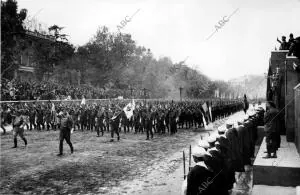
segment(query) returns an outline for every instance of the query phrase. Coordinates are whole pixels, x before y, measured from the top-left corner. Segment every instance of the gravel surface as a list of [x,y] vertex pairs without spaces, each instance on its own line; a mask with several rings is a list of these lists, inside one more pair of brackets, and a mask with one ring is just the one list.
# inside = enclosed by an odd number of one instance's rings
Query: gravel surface
[[[1,168],[0,194],[11,194],[15,193],[28,194],[173,194],[180,194],[183,177],[183,170],[182,151],[185,150],[188,155],[188,149],[190,144],[194,145],[200,138],[212,133],[203,129],[179,129],[178,133],[174,135],[155,135],[153,140],[145,141],[146,134],[135,134],[132,132],[125,134],[121,131],[121,141],[109,142],[110,137],[107,131],[103,137],[96,137],[96,132],[83,132],[75,131],[72,135],[72,140],[75,150],[74,154],[71,155],[68,145],[64,144],[64,157],[57,157],[58,149],[58,131],[26,131],[26,136],[28,140],[28,145],[25,149],[23,142],[18,137],[18,149],[12,149],[13,143],[12,132],[1,136]],[[228,117],[212,124],[215,128],[224,124]],[[238,112],[228,118],[233,119],[241,117],[244,113]]]

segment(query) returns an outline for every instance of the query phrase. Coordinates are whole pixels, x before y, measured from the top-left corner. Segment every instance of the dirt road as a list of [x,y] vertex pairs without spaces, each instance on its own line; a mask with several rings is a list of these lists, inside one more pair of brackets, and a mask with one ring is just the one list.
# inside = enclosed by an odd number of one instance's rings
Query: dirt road
[[[154,139],[149,141],[145,140],[146,134],[121,133],[121,138],[120,142],[109,142],[109,134],[107,133],[102,137],[96,137],[96,132],[81,132],[75,131],[72,135],[72,140],[75,150],[74,154],[71,155],[67,144],[64,145],[64,151],[65,155],[62,157],[57,157],[58,149],[58,131],[27,131],[26,135],[29,145],[24,149],[23,142],[19,139],[19,146],[16,150],[11,148],[13,144],[11,132],[1,137],[1,166],[0,194],[10,194],[14,193],[31,194],[146,194],[179,194],[183,179],[182,156],[182,150],[188,151],[189,145],[199,140],[201,136],[207,136],[208,132],[202,129],[180,129],[176,135],[155,135]],[[214,128],[224,123],[227,119],[223,119],[214,123]],[[241,112],[229,117],[233,118],[241,115]]]
[[[177,195],[181,194],[181,190],[183,179],[183,158],[182,151],[184,150],[187,155],[190,143],[193,146],[197,144],[198,141],[206,136],[209,136],[207,131],[199,130],[197,134],[193,137],[187,145],[176,152],[170,155],[165,160],[157,162],[152,166],[147,168],[144,173],[133,180],[127,181],[122,181],[119,186],[112,188],[111,194],[128,194],[137,195],[141,194],[152,195]],[[213,123],[214,128],[225,125],[225,121],[229,120],[236,120],[244,116],[244,112],[239,112],[225,119],[220,120]],[[188,164],[188,158],[186,154],[186,171]],[[241,194],[247,194],[243,189]],[[217,132],[208,132],[212,134]],[[247,173],[249,175],[246,177],[252,176]],[[238,194],[240,193],[232,193],[234,194]]]

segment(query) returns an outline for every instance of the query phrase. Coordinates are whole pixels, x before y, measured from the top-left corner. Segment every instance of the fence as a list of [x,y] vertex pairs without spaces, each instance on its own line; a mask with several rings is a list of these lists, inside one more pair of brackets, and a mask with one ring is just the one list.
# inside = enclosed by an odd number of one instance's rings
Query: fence
[[[0,105],[3,104],[16,104],[29,103],[29,104],[33,103],[38,104],[42,104],[52,102],[56,104],[69,104],[76,105],[81,104],[82,100],[83,99],[77,99],[75,100],[30,100],[10,101],[0,101]],[[199,102],[197,103],[212,102],[213,106],[218,104],[222,104],[224,105],[233,103],[242,102],[241,98],[236,100],[228,99],[220,99],[214,98],[212,99],[195,99],[185,100],[181,102]],[[131,99],[119,99],[115,98],[117,99],[87,99],[85,100],[86,104],[92,104],[96,103],[101,105],[105,105],[109,103],[128,103],[133,100]],[[180,102],[180,100],[160,99],[134,99],[135,102],[152,103],[163,103]]]
[[300,153],[300,83],[294,88],[295,104],[295,142],[299,155]]

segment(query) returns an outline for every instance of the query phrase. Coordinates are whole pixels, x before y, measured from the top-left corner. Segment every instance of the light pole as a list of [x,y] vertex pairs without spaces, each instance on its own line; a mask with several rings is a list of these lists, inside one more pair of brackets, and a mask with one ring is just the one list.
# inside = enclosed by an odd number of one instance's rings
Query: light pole
[[179,88],[180,92],[180,101],[182,101],[182,92],[183,88],[181,87]]
[[143,89],[143,94],[145,100],[146,98],[146,90],[148,89],[144,88]]

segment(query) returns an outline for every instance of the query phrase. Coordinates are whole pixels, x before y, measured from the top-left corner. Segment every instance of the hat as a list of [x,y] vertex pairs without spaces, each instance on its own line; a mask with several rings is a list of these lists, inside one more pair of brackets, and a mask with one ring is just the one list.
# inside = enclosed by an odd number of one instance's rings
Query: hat
[[226,128],[229,129],[233,127],[234,123],[233,122],[228,120],[227,122],[226,120]]
[[208,149],[207,153],[211,154],[209,155],[213,157],[220,158],[221,157],[221,153],[220,150],[219,150],[215,147]]
[[221,135],[225,133],[227,129],[225,126],[221,126],[219,127],[218,128],[218,133]]
[[221,145],[219,141],[216,141],[215,144],[215,146],[219,145],[220,147]]
[[206,149],[210,147],[208,142],[205,140],[201,140],[198,142],[198,146]]
[[201,147],[197,146],[193,148],[192,151],[192,156],[197,157],[204,157],[206,155],[211,155],[207,152],[206,151],[203,147]]
[[243,125],[243,122],[245,121],[238,121],[237,124],[239,125]]
[[223,135],[221,136],[216,140],[218,141],[215,143],[216,146],[217,143],[217,142],[218,142],[220,146],[222,146],[226,148],[229,148],[230,143],[226,136]]
[[216,140],[216,136],[215,135],[211,135],[206,139],[208,143],[214,143]]

